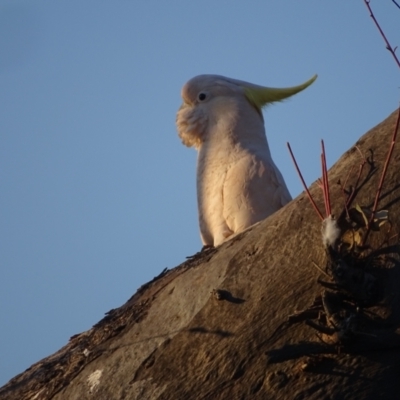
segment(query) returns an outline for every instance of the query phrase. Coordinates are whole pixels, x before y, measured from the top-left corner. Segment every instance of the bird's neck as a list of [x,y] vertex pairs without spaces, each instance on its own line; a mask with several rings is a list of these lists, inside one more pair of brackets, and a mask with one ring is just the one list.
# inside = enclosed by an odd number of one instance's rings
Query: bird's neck
[[208,130],[199,149],[199,160],[203,158],[217,159],[221,158],[228,159],[240,157],[241,153],[257,153],[257,150],[261,150],[264,154],[269,151],[263,120],[258,116],[251,119],[235,118],[225,119],[221,118],[211,125]]

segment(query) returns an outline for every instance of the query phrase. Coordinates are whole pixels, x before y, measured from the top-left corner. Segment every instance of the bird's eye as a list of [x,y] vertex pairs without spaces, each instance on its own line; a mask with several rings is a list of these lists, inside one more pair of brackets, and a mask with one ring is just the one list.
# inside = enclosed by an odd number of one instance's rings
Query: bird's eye
[[206,98],[207,97],[205,93],[201,92],[202,93],[199,93],[198,97],[199,101],[204,101]]

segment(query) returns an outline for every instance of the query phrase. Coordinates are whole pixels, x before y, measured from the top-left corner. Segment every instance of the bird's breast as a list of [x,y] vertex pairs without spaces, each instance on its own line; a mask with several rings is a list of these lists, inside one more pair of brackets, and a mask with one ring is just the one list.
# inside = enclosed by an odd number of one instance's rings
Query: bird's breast
[[223,188],[227,173],[230,168],[240,156],[240,151],[228,141],[222,140],[218,142],[204,142],[199,150],[197,165],[197,190],[198,204],[200,220],[207,225],[212,223],[215,219],[217,214],[222,216],[223,210]]

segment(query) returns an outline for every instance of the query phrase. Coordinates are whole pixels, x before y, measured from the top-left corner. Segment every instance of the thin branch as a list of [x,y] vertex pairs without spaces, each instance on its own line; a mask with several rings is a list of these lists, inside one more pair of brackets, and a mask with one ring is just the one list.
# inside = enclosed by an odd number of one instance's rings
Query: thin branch
[[330,279],[331,279],[330,275],[327,273],[320,267],[319,266],[315,261],[311,260],[312,264],[322,273],[327,277]]
[[383,186],[387,171],[391,158],[395,144],[400,124],[400,106],[398,112],[395,128],[393,133],[391,142],[382,173],[377,190],[373,207],[366,234],[364,238],[364,244],[368,236],[370,229],[372,223],[378,206],[379,200]]
[[347,205],[346,187],[349,177],[353,171],[354,169],[354,165],[353,165],[347,174],[343,185],[340,179],[339,180],[337,183],[340,185],[343,199],[344,203],[344,207],[346,214],[346,215],[349,219],[349,213]]
[[400,9],[400,5],[394,0],[391,1]]
[[360,164],[359,171],[356,182],[349,197],[348,198],[347,203],[347,207],[350,206],[350,205],[354,199],[357,189],[362,173],[366,161],[365,160]]
[[[362,159],[363,160],[361,164],[360,163],[359,171],[355,185],[352,189],[352,190],[348,198],[346,203],[346,207],[348,207],[350,205],[354,198],[359,182],[361,178],[362,173],[364,166],[367,162],[366,158],[365,157],[359,147],[356,145],[355,147],[358,152],[359,152]],[[344,186],[345,188],[346,184],[346,182]],[[352,170],[354,167],[353,165]]]
[[327,216],[329,215],[328,212],[329,207],[327,203],[326,188],[326,179],[324,171],[324,158],[322,152],[321,154],[321,161],[322,179],[322,183],[321,187],[323,195],[325,211],[325,215]]
[[[386,44],[386,47],[390,52],[393,56],[396,62],[400,69],[400,62],[395,53],[397,47],[393,49],[380,26],[374,15],[370,6],[370,0],[363,0],[366,5],[370,13],[370,15],[378,29]],[[395,4],[397,5],[396,1]]]
[[375,199],[372,211],[371,219],[371,223],[377,208],[378,204],[380,195],[383,187],[383,183],[386,176],[387,171],[393,151],[400,123],[400,108],[399,106],[397,119],[390,146],[389,150],[382,173]]
[[342,188],[343,192],[346,187],[347,183],[347,182],[351,173],[352,173],[354,169],[354,164],[349,171],[346,177],[344,184],[343,183]]
[[325,148],[323,139],[322,141],[321,139],[322,157],[322,173],[324,177],[324,198],[326,198],[325,203],[326,201],[326,215],[327,217],[331,215],[331,208],[330,195],[328,177]]
[[307,187],[303,177],[297,163],[289,143],[287,141],[287,146],[289,150],[290,154],[295,166],[297,172],[299,176],[304,188],[311,203],[321,220],[325,220],[321,213],[311,195]]
[[343,198],[344,203],[344,207],[346,214],[347,218],[349,218],[349,211],[348,211],[346,195],[344,187],[340,182],[341,188],[341,190]]
[[355,145],[354,147],[359,153],[361,157],[365,162],[367,161],[364,155],[359,147],[360,146]]

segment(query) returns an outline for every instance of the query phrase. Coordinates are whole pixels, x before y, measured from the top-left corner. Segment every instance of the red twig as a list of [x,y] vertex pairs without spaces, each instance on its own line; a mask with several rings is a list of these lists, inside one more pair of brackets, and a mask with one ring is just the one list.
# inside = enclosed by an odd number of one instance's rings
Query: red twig
[[297,163],[289,143],[287,141],[287,146],[289,150],[292,159],[294,163],[296,169],[304,188],[311,203],[321,220],[325,220],[322,214],[318,208],[309,191],[307,187],[303,177]]
[[326,215],[328,215],[328,209],[326,193],[326,186],[324,170],[324,161],[323,154],[321,154],[321,162],[322,178],[321,176],[322,181],[322,185],[320,186],[322,190],[324,200],[325,214]]
[[327,217],[331,215],[331,209],[330,196],[329,187],[328,176],[326,160],[326,156],[324,144],[323,140],[321,140],[322,156],[321,154],[322,162],[322,171],[324,186],[324,198],[326,206],[326,215]]
[[370,219],[368,225],[366,234],[364,238],[363,243],[365,243],[368,237],[374,217],[377,210],[379,200],[383,185],[386,175],[395,144],[397,133],[399,129],[400,121],[400,108],[399,106],[398,113],[395,128],[393,133],[391,142],[382,173],[379,183],[374,202]]
[[383,187],[383,183],[386,176],[387,171],[393,151],[399,127],[400,121],[400,108],[399,106],[397,119],[390,146],[388,153],[382,173],[375,199],[372,211],[371,219],[371,223],[372,221],[378,205],[380,195]]
[[370,6],[370,1],[368,0],[363,0],[366,5],[369,11],[370,15],[378,29],[386,44],[386,48],[387,48],[394,58],[399,68],[400,68],[400,62],[395,53],[397,46],[393,49],[380,26],[374,15]]

